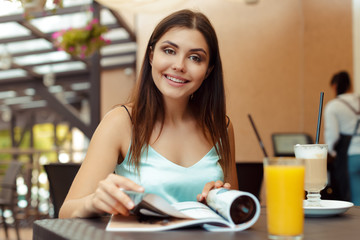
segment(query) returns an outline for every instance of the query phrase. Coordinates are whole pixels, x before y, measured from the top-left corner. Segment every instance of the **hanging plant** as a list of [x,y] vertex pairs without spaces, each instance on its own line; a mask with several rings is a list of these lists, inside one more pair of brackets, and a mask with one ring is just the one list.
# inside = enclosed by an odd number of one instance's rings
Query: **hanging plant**
[[63,0],[7,0],[9,1],[16,2],[20,2],[22,7],[24,10],[24,18],[28,20],[32,18],[32,13],[37,12],[44,12],[46,11],[45,6],[47,1],[49,1],[52,3],[53,7],[52,11],[55,12],[58,8],[62,8],[63,6]]
[[43,11],[47,1],[51,1],[51,2],[55,9],[58,8],[62,8],[63,6],[63,0],[17,0],[20,1],[24,9],[27,9],[31,11]]
[[63,30],[56,32],[51,36],[53,37],[55,46],[57,46],[59,50],[63,50],[73,56],[83,58],[91,56],[94,52],[99,50],[102,47],[110,43],[110,41],[103,38],[102,35],[108,31],[107,27],[100,25],[99,20],[95,18],[90,21],[84,28],[71,28],[67,30]]
[[24,8],[24,12],[26,13],[35,12],[43,11],[46,3],[46,0],[21,0],[22,7]]

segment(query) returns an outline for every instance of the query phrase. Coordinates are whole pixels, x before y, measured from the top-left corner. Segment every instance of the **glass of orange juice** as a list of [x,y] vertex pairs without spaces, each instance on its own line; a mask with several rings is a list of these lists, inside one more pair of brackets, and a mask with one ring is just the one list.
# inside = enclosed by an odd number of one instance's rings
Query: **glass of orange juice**
[[264,158],[264,169],[266,193],[267,224],[268,230],[268,239],[277,239],[288,240],[292,239],[296,240],[303,239],[304,215],[303,205],[304,195],[304,185],[305,169],[304,160],[293,158]]

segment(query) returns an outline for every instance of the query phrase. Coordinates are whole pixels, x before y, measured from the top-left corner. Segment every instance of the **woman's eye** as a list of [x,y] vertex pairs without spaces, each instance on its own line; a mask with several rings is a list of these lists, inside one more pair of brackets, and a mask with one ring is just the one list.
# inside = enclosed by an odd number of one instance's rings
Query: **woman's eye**
[[172,49],[167,49],[169,48],[165,49],[164,48],[164,52],[167,54],[169,54],[174,55],[175,53],[176,52]]
[[191,60],[197,62],[201,62],[201,58],[199,56],[193,55],[189,57],[190,59]]

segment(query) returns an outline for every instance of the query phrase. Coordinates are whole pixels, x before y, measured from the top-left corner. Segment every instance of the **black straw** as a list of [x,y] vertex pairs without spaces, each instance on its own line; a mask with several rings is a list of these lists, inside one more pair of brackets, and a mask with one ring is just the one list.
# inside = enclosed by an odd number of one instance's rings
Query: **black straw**
[[320,129],[321,125],[321,120],[322,112],[323,102],[324,92],[321,92],[320,95],[320,99],[319,108],[318,117],[317,128],[316,135],[316,139],[315,143],[318,144],[319,142]]
[[264,145],[256,128],[253,120],[250,114],[248,114],[248,117],[250,121],[256,135],[261,148],[265,157],[266,157],[267,159],[268,155],[265,149]]

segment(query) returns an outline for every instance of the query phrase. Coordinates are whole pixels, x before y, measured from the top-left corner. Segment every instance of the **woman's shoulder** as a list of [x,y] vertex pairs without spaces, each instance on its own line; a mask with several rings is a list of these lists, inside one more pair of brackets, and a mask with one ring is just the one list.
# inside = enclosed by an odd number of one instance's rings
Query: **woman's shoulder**
[[[128,148],[130,141],[132,128],[132,124],[129,115],[128,111],[123,107],[119,106],[113,108],[104,116],[96,130],[92,140],[98,143],[107,143],[106,147],[114,146],[120,150],[122,155],[124,155]],[[128,108],[129,112],[132,110]]]
[[132,125],[131,118],[130,112],[131,114],[131,107],[123,105],[119,105],[114,107],[106,113],[101,122],[100,125],[109,127],[115,131],[119,131],[123,132],[123,130],[127,131],[131,129]]
[[132,108],[131,105],[117,105],[115,106],[107,112],[103,119],[105,120],[106,119],[110,121],[114,121],[116,123],[122,122],[120,123],[126,122],[131,123],[131,112]]

